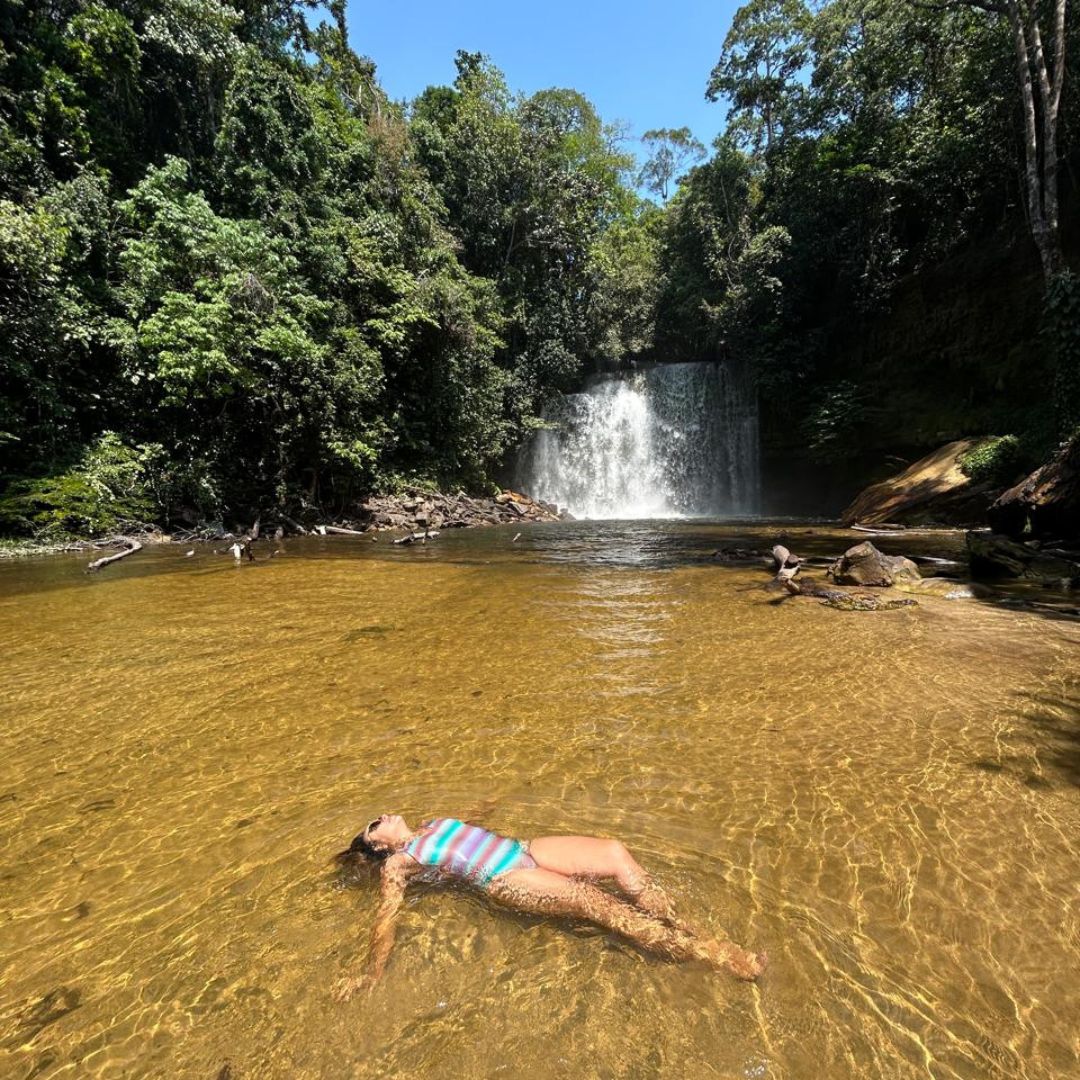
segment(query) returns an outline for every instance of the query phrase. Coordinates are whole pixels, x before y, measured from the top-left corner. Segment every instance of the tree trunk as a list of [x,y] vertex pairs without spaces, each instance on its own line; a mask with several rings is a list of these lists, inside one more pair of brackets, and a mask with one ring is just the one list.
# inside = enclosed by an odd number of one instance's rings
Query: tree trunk
[[[1057,123],[1064,69],[1065,0],[1055,0],[1054,55],[1054,71],[1048,71],[1039,26],[1034,7],[1026,0],[1005,0],[1004,10],[1008,17],[1013,36],[1024,123],[1025,176],[1029,224],[1047,284],[1065,268],[1059,229]],[[1035,100],[1035,81],[1037,77],[1042,123],[1040,133]],[[985,2],[971,5],[987,9]]]

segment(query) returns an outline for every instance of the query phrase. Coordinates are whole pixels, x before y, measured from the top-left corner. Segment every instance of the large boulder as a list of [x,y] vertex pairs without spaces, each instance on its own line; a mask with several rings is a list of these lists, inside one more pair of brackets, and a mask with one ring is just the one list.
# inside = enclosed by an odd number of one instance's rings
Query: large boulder
[[1080,573],[1080,564],[1061,552],[1040,550],[1036,541],[1022,543],[1000,534],[983,531],[968,533],[966,537],[972,575],[979,578],[1018,578],[1058,582],[1071,579]]
[[844,525],[889,523],[916,524],[981,525],[985,519],[985,513],[997,490],[984,483],[975,483],[960,469],[959,458],[989,441],[989,437],[956,440],[937,449],[890,478],[864,489],[840,516]]
[[1016,538],[1027,533],[1035,537],[1051,536],[1068,539],[1080,539],[1080,432],[1060,448],[1051,460],[1013,487],[1004,492],[988,510],[988,519],[993,531]]
[[888,587],[900,581],[918,581],[921,575],[915,563],[902,556],[889,556],[882,553],[871,542],[866,541],[848,549],[841,558],[836,560],[829,569],[828,573],[837,584],[877,587]]

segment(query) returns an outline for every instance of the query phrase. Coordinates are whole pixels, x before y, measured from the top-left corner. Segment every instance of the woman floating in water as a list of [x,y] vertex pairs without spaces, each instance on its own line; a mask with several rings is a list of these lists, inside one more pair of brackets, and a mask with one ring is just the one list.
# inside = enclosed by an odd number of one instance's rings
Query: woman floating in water
[[[373,929],[367,974],[361,978],[344,977],[335,985],[335,997],[346,1001],[358,988],[370,988],[382,975],[393,947],[396,919],[409,879],[427,870],[447,877],[467,880],[482,888],[495,901],[511,909],[532,914],[565,916],[593,922],[626,938],[642,948],[678,961],[697,960],[746,980],[755,980],[765,966],[765,954],[752,954],[731,943],[708,939],[675,917],[670,900],[619,841],[580,836],[547,836],[527,842],[506,838],[453,818],[436,818],[413,831],[400,815],[383,815],[371,822],[335,860],[345,866],[360,860],[381,863],[381,901]],[[602,890],[586,879],[614,880],[626,900]]]

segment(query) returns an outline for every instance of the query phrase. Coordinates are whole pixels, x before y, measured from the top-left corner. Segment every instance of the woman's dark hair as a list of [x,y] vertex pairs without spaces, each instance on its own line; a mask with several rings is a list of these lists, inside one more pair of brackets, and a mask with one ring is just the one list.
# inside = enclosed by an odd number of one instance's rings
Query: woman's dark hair
[[334,860],[338,865],[345,866],[353,864],[360,858],[373,862],[383,861],[389,854],[389,850],[375,845],[365,835],[366,830],[354,837],[348,849],[334,856]]

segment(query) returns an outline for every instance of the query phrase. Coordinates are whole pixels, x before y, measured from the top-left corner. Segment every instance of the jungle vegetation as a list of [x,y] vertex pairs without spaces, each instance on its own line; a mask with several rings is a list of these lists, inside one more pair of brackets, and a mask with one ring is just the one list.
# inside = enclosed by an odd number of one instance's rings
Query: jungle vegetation
[[431,86],[411,103],[389,101],[371,61],[351,48],[343,1],[238,0],[0,0],[0,529],[28,533],[102,533],[133,521],[251,520],[262,508],[342,507],[369,491],[418,484],[483,488],[537,420],[548,396],[573,389],[585,372],[652,359],[734,357],[754,368],[770,424],[823,462],[851,452],[874,422],[873,391],[844,350],[853,330],[884,318],[899,284],[985,244],[1011,247],[1044,273],[1041,362],[1023,375],[1046,392],[990,413],[1000,430],[1036,452],[1076,422],[1077,291],[1065,257],[1080,99],[1062,84],[1075,34],[1063,0],[923,4],[885,0],[751,0],[738,13],[702,91],[730,109],[726,131],[706,150],[684,126],[645,132],[640,162],[624,134],[572,88],[517,95],[490,57],[460,50],[452,86]]

